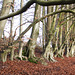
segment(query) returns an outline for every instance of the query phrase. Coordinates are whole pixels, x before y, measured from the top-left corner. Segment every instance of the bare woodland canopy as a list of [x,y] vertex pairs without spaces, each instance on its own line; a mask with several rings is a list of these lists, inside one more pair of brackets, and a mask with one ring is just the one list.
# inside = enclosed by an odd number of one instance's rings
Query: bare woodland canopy
[[[4,62],[6,61],[8,53],[8,52],[12,53],[10,54],[11,56],[11,60],[13,60],[13,58],[18,57],[22,60],[24,57],[25,59],[30,61],[30,59],[35,61],[39,61],[46,59],[50,61],[52,61],[56,62],[57,61],[53,58],[55,57],[59,57],[63,58],[64,55],[68,56],[66,57],[73,56],[71,57],[75,56],[75,35],[74,37],[75,33],[75,0],[46,0],[48,1],[44,0],[29,0],[23,7],[23,0],[21,0],[21,9],[17,10],[19,11],[14,12],[14,1],[16,0],[3,0],[3,3],[0,16],[1,16],[0,19],[0,35],[1,43],[0,47],[1,45],[0,53],[1,57],[0,59]],[[14,40],[15,35],[14,33],[14,36],[10,35],[9,39],[7,39],[4,37],[2,40],[2,36],[6,22],[7,22],[7,18],[8,18],[12,17],[11,24],[11,29],[10,33],[12,34],[12,28],[13,24],[14,16],[19,15],[20,13],[20,34],[18,38],[16,39],[18,40]],[[32,23],[22,32],[22,17],[23,17],[22,13],[27,11],[31,5],[33,5],[35,2],[34,13],[34,18]],[[36,57],[35,54],[36,42],[39,35],[39,28],[41,24],[40,25],[40,21],[42,24],[42,53],[41,58]],[[31,35],[28,42],[27,42],[25,46],[21,38],[23,37],[23,36],[32,26],[32,30]],[[18,53],[19,54],[15,55],[14,51],[15,53],[15,44],[16,44],[19,43],[19,46]],[[12,12],[10,15],[9,13],[11,8]],[[42,63],[44,61],[40,62]],[[5,41],[6,40],[6,43]],[[45,62],[44,63],[45,65]]]

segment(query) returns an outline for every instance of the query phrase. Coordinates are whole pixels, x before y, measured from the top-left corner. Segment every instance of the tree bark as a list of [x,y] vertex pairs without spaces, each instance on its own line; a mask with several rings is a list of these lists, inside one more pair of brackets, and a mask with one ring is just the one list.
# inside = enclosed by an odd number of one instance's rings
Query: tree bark
[[[34,51],[35,51],[36,44],[38,35],[39,35],[39,30],[40,22],[38,23],[34,26],[33,26],[32,30],[31,37],[32,40],[30,40],[29,45],[29,58],[31,58],[35,57]],[[40,6],[36,4],[35,13],[34,20],[37,20],[35,19],[40,18],[41,7]]]
[[[3,3],[1,11],[1,15],[0,16],[3,16],[8,15],[11,7],[12,0],[3,0]],[[8,21],[6,20],[2,20],[4,21],[0,21],[0,38],[1,40],[2,36],[6,22]],[[7,52],[5,52],[1,54],[2,61],[5,62],[7,58]]]
[[[20,37],[19,48],[19,56],[21,59],[22,61],[22,54],[23,42],[22,44],[21,39]],[[20,24],[19,35],[22,33],[22,28],[24,28],[20,25],[22,25],[22,14],[20,14]],[[21,9],[23,6],[23,0],[21,0]]]
[[[3,0],[3,3],[1,11],[1,15],[0,16],[3,16],[8,15],[11,7],[12,0]],[[6,20],[2,20],[4,21],[0,21],[0,40],[2,37],[3,32],[6,22],[8,21]]]
[[[48,38],[46,39],[48,39],[47,43],[48,43],[46,47],[46,49],[43,56],[45,56],[43,57],[49,61],[54,61],[55,62],[57,60],[54,60],[53,54],[52,41],[51,39],[52,35],[49,35],[53,32],[51,31],[50,30],[52,21],[51,23],[51,15],[48,19],[47,24],[47,34]],[[48,7],[48,14],[49,13],[53,12],[50,10],[49,9],[53,9],[53,7]]]
[[[69,21],[67,21],[67,29],[68,35],[66,39],[67,43],[66,42],[67,46],[67,52],[66,56],[69,57],[69,40],[70,42],[69,37],[69,31],[68,33],[69,29],[69,25],[70,27]],[[69,9],[69,5],[67,5],[67,9]],[[69,13],[67,13],[67,16],[69,16]],[[68,17],[67,20],[69,19]]]

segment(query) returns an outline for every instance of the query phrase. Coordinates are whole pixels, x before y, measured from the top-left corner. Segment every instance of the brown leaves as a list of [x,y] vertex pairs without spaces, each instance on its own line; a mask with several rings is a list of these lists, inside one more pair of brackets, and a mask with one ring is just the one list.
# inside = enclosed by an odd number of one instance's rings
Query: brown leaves
[[3,40],[3,37],[0,41],[0,51],[3,51],[7,46],[8,48],[9,39],[5,38]]
[[55,63],[48,62],[50,63],[48,63],[49,65],[48,66],[40,65],[42,64],[37,64],[26,61],[20,61],[16,60],[12,61],[9,60],[3,64],[2,63],[1,61],[0,64],[0,75],[11,75],[9,74],[14,75],[63,75],[61,74],[66,75],[74,75],[75,73],[75,57],[71,58],[70,57],[68,58],[65,57],[64,59],[57,58],[55,59],[59,61]]

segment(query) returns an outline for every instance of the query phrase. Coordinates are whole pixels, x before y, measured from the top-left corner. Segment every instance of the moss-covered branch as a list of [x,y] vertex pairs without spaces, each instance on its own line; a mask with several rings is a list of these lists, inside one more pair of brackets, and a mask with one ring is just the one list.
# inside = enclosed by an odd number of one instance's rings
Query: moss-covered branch
[[75,3],[75,0],[55,0],[45,1],[35,0],[31,0],[29,1],[28,1],[26,5],[19,10],[8,15],[0,17],[0,21],[14,16],[20,14],[24,12],[34,3],[36,3],[40,5],[45,6],[56,5],[69,4]]
[[68,13],[66,12],[72,13],[75,17],[75,12],[74,12],[71,10],[62,10],[58,11],[48,14],[45,16],[39,19],[37,19],[31,24],[30,24],[26,30],[22,32],[15,42],[13,42],[13,44],[17,43],[20,38],[22,38],[25,33],[33,26],[40,21],[41,21],[47,17],[54,15],[58,13],[62,13],[63,12]]
[[[60,11],[49,13],[51,14],[48,14],[45,16],[39,19],[37,19],[31,24],[26,28],[27,29],[23,31],[17,39],[17,40],[16,40],[11,44],[13,45],[19,42],[17,41],[21,38],[22,38],[25,33],[33,26],[37,23],[41,21],[47,17],[54,15],[58,13],[62,13],[63,12],[67,13],[68,12],[73,14],[74,16],[75,14],[75,12],[74,12],[70,10],[60,10]],[[9,49],[11,48],[7,48],[5,49]]]
[[34,3],[33,0],[30,0],[26,5],[19,10],[8,15],[0,17],[0,21],[14,16],[20,14],[24,12]]
[[75,3],[75,0],[56,0],[44,1],[38,0],[34,0],[35,2],[36,3],[40,5],[45,6],[56,5],[60,5],[67,4],[71,4]]

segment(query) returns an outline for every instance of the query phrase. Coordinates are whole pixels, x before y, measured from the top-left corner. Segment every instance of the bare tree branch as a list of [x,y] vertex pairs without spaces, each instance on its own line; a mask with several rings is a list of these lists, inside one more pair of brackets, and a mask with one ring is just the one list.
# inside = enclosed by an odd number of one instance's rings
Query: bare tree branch
[[44,1],[38,0],[34,0],[35,2],[36,3],[40,5],[45,6],[56,5],[60,5],[67,4],[71,4],[75,3],[75,0],[56,0]]
[[8,15],[0,17],[0,21],[14,16],[20,14],[24,12],[34,3],[36,3],[40,5],[45,6],[56,5],[69,4],[75,3],[75,0],[54,0],[46,1],[34,0],[29,0],[31,1],[27,1],[29,2],[23,7],[19,10]]
[[34,2],[31,0],[26,4],[26,5],[19,10],[8,15],[0,17],[0,21],[14,16],[22,13],[26,11]]
[[27,29],[23,31],[17,39],[17,40],[13,42],[13,44],[17,43],[20,38],[22,38],[25,33],[33,26],[37,23],[41,21],[47,17],[54,15],[58,13],[62,13],[63,12],[67,13],[68,12],[74,14],[75,17],[75,12],[74,12],[71,10],[62,10],[48,14],[45,16],[39,19],[37,19],[31,24],[26,28]]

